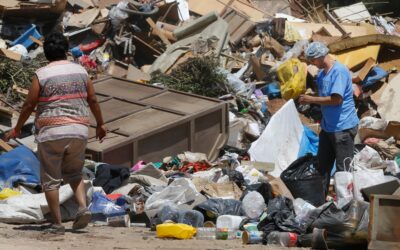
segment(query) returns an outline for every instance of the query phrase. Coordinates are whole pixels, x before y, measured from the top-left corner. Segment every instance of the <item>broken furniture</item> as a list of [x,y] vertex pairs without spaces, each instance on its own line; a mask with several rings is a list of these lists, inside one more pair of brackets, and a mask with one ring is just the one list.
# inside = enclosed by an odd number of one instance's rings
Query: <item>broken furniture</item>
[[188,151],[205,153],[210,160],[214,160],[217,156],[219,150],[226,142],[228,138],[228,103],[210,98],[133,82],[123,79],[110,77],[96,81],[94,85],[107,128],[111,131],[102,143],[95,139],[95,130],[96,124],[93,115],[91,119],[91,127],[89,131],[89,138],[87,148],[87,154],[91,155],[93,160],[111,164],[131,166],[140,160],[148,162],[157,161],[164,157]]

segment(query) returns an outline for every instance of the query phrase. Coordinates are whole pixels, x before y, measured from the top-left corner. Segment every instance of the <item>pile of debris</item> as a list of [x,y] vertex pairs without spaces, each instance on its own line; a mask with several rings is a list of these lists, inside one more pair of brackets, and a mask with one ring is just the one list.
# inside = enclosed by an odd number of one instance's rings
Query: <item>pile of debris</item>
[[[69,0],[65,1],[0,1],[3,14],[0,47],[2,72],[0,81],[1,101],[12,110],[2,107],[0,129],[5,132],[11,128],[35,70],[44,65],[42,43],[44,35],[53,30],[62,30],[70,42],[69,59],[83,65],[95,81],[96,93],[104,113],[106,125],[111,131],[102,146],[91,135],[87,149],[88,159],[84,170],[93,223],[114,226],[146,226],[155,230],[158,237],[213,239],[242,239],[244,244],[276,244],[289,247],[298,246],[321,249],[338,248],[377,249],[398,244],[398,227],[394,224],[400,201],[400,104],[400,77],[397,73],[400,45],[400,23],[391,17],[373,16],[363,2],[329,10],[319,1],[174,0],[156,1],[108,0]],[[335,173],[327,201],[322,190],[315,190],[322,180],[315,168],[321,117],[319,105],[303,105],[298,102],[299,95],[317,92],[315,81],[318,69],[305,60],[304,52],[310,42],[326,43],[333,58],[351,70],[355,103],[360,121],[356,144],[357,151],[348,171]],[[0,212],[0,221],[12,223],[39,223],[45,221],[48,211],[44,195],[40,191],[39,164],[34,153],[31,117],[15,150],[1,140],[0,145],[6,152],[0,156]],[[72,219],[77,209],[72,197],[72,190],[66,185],[60,189],[64,220]],[[36,23],[25,23],[29,15]],[[21,12],[26,15],[25,19],[17,18]]]

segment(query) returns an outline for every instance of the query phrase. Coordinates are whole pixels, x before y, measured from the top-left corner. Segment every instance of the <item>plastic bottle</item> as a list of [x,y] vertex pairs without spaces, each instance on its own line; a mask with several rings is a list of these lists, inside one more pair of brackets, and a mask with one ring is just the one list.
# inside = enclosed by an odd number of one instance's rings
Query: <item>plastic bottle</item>
[[278,245],[286,247],[294,247],[297,245],[297,241],[298,235],[295,233],[286,232],[282,232],[272,231],[267,237],[267,241],[268,245]]
[[244,217],[239,216],[229,215],[222,215],[217,218],[216,225],[217,228],[228,228],[234,230],[238,230],[241,222],[242,222],[243,218]]
[[185,210],[183,211],[179,211],[178,219],[178,223],[182,223],[185,224],[190,225],[197,228],[198,227],[202,227],[204,223],[204,217],[202,213],[198,211],[194,210]]
[[185,224],[164,223],[156,226],[156,233],[158,238],[168,238],[187,239],[191,239],[194,235],[196,232],[196,228],[193,227]]
[[161,210],[157,213],[159,220],[160,218],[161,223],[165,223],[163,222],[168,221],[178,222],[179,215],[179,211],[177,207],[173,205],[167,205],[164,205]]
[[235,230],[228,228],[217,228],[216,231],[216,239],[219,240],[232,240],[236,238],[236,230]]
[[214,227],[198,227],[197,230],[196,235],[196,239],[201,240],[215,240],[216,238],[216,228]]
[[263,196],[259,193],[255,191],[250,191],[243,199],[242,203],[242,207],[246,215],[251,219],[257,219],[262,213],[266,207],[266,205]]

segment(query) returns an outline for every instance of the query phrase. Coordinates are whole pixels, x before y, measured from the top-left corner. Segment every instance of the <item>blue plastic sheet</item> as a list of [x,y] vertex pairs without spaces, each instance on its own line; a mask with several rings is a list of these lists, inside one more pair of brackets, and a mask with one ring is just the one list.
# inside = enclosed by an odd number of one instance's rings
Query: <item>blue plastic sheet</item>
[[11,188],[21,183],[23,184],[36,185],[40,185],[40,164],[36,156],[31,150],[24,146],[20,146],[9,152],[0,155],[0,187],[7,187]]
[[276,98],[281,96],[281,93],[279,83],[275,82],[271,82],[273,83],[268,84],[260,90],[271,99]]
[[364,89],[375,84],[377,82],[383,78],[387,77],[388,75],[388,73],[384,70],[381,68],[377,66],[374,66],[363,81],[362,84],[362,88]]
[[298,154],[298,158],[299,158],[306,155],[307,153],[311,153],[314,155],[316,155],[318,151],[319,138],[317,134],[309,128],[308,127],[304,125],[304,129],[303,136],[301,141],[299,150]]
[[117,205],[111,200],[101,193],[99,192],[94,192],[93,195],[91,204],[89,206],[89,210],[90,210],[92,214],[101,214],[107,216],[105,217],[123,215],[125,214],[125,209]]

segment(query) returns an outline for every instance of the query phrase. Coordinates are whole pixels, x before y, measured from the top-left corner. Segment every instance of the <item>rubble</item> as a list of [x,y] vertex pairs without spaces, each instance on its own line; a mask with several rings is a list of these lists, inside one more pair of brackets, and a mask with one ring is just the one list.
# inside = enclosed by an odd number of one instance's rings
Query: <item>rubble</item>
[[[399,75],[400,25],[396,16],[390,17],[374,10],[367,1],[345,6],[332,7],[323,1],[170,0],[162,1],[92,0],[24,1],[0,1],[0,8],[4,13],[0,27],[0,130],[3,134],[11,129],[37,69],[47,64],[43,54],[43,38],[53,30],[61,30],[70,40],[68,58],[85,67],[94,83],[95,90],[109,133],[102,144],[95,137],[95,119],[91,117],[84,172],[94,226],[135,227],[141,223],[153,230],[152,236],[162,238],[213,240],[243,240],[244,244],[276,244],[287,247],[380,249],[397,245],[395,217],[398,213],[400,141]],[[300,103],[300,95],[317,93],[316,78],[319,70],[305,58],[304,51],[315,40],[326,44],[333,59],[345,65],[351,74],[354,99],[360,121],[357,131],[355,159],[349,159],[349,169],[331,174],[332,181],[327,199],[323,195],[322,179],[317,170],[318,135],[321,131],[321,109],[319,105]],[[49,211],[40,186],[39,164],[35,154],[33,117],[31,117],[20,138],[8,143],[0,139],[0,223],[43,223]],[[60,200],[63,207],[63,219],[72,220],[77,210],[70,187],[64,184],[61,189]]]

